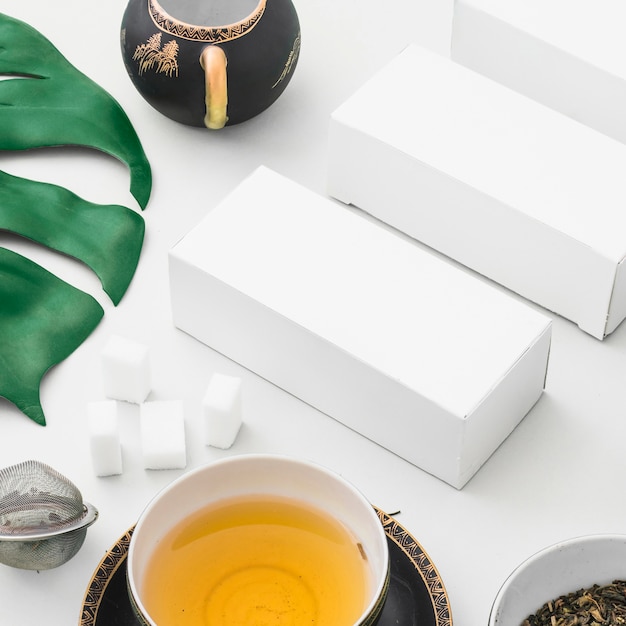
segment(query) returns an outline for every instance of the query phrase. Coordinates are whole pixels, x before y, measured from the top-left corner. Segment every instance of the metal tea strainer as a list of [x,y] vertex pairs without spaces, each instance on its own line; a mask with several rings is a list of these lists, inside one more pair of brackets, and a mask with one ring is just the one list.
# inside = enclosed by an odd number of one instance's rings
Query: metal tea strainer
[[98,510],[88,503],[84,503],[80,492],[73,483],[52,468],[37,461],[26,461],[19,464],[0,470],[0,563],[21,569],[38,570],[52,569],[66,562],[74,556],[83,544],[88,527],[97,519]]

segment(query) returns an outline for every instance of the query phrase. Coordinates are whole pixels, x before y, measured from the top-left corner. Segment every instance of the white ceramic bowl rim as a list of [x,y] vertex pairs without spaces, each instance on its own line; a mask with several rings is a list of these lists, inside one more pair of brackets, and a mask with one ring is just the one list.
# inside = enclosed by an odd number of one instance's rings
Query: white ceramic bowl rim
[[[350,494],[353,500],[368,518],[368,526],[375,530],[377,549],[383,562],[377,571],[372,597],[356,624],[361,624],[375,608],[388,580],[389,566],[389,556],[386,535],[381,522],[373,506],[353,484],[336,472],[318,463],[287,455],[271,454],[243,454],[212,461],[188,471],[171,482],[155,495],[141,513],[130,541],[128,557],[128,586],[134,602],[142,613],[147,614],[138,593],[138,583],[134,569],[136,538],[140,536],[144,525],[152,512],[158,507],[161,500],[184,483],[192,480],[211,468],[237,464],[261,462],[296,464],[305,469],[309,469],[334,481]],[[201,501],[195,508],[203,505]]]
[[[599,533],[573,537],[547,546],[532,555],[517,566],[505,580],[495,597],[489,616],[489,626],[520,626],[523,619],[532,614],[532,610],[526,615],[520,619],[520,624],[505,622],[501,619],[507,598],[512,594],[515,586],[520,578],[535,569],[539,569],[542,563],[550,557],[557,558],[557,555],[566,554],[572,551],[581,550],[598,545],[605,545],[612,544],[625,546],[625,571],[626,569],[626,534],[614,533]],[[575,584],[570,588],[551,594],[547,590],[547,596],[535,606],[535,610],[539,610],[543,604],[563,594],[576,591],[583,586],[589,586],[597,582],[601,584],[606,581],[598,580],[589,580],[588,582]],[[609,578],[618,579],[620,575],[617,571],[615,574],[604,575],[608,582]],[[621,575],[622,577],[626,577],[626,573]]]

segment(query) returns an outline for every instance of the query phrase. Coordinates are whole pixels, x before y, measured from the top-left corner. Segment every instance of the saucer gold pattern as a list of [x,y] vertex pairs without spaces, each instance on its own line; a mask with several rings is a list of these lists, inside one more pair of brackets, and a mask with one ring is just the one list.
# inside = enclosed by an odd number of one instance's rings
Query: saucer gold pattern
[[[376,509],[387,536],[390,553],[391,569],[391,578],[389,594],[379,622],[377,626],[452,626],[452,616],[447,592],[436,568],[419,543],[391,516],[378,509]],[[96,569],[85,594],[81,611],[79,626],[138,626],[128,596],[126,582],[126,559],[134,527],[127,530],[109,550]]]

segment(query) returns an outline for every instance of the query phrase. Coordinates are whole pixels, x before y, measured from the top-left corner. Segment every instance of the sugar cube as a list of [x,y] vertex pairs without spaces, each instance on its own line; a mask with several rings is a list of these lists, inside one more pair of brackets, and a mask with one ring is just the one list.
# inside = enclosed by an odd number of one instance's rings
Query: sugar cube
[[211,378],[202,403],[202,413],[204,421],[205,444],[211,446],[224,449],[230,448],[234,442],[242,423],[241,378],[215,373]]
[[103,349],[102,354],[102,365],[105,395],[110,398],[136,403],[142,403],[151,391],[149,352],[148,347],[139,342],[116,335],[112,335]]
[[122,473],[122,458],[118,419],[118,409],[117,402],[113,400],[89,402],[87,406],[87,414],[91,453],[93,470],[97,476],[110,476]]
[[140,405],[140,428],[143,459],[145,469],[180,469],[186,467],[186,447],[183,403],[179,401],[151,401]]

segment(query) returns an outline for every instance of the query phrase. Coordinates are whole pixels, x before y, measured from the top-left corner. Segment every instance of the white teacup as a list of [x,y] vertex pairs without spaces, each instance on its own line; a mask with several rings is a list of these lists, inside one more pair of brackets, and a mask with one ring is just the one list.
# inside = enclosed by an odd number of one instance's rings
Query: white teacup
[[384,529],[372,505],[356,488],[335,473],[319,465],[289,457],[270,455],[241,455],[208,464],[181,476],[157,495],[142,513],[133,533],[128,554],[128,583],[130,598],[140,623],[151,626],[198,624],[274,625],[372,626],[378,621],[389,586],[389,553]]

